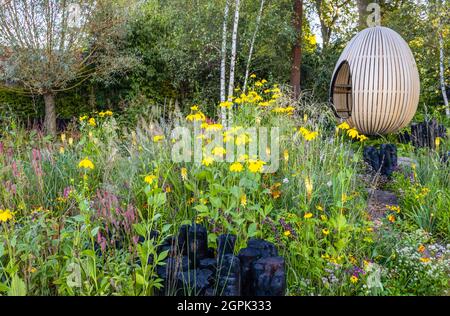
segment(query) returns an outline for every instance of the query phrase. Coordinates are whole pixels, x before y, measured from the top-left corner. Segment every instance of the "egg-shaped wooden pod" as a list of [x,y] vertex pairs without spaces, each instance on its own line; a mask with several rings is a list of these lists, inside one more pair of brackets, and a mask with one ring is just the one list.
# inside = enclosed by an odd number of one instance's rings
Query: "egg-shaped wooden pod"
[[417,67],[411,51],[408,45],[397,32],[385,27],[377,26],[362,30],[350,41],[339,58],[333,74],[330,89],[330,100],[337,116],[346,120],[350,125],[366,135],[381,135],[395,132],[409,124],[417,109],[420,92],[420,82]]

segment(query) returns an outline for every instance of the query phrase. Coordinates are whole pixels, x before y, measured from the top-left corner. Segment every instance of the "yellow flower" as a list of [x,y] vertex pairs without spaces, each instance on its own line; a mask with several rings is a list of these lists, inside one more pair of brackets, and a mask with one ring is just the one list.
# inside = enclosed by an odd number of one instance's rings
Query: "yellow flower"
[[289,237],[291,234],[292,233],[288,230],[287,229],[284,233],[284,236]]
[[7,222],[7,221],[12,219],[13,217],[11,211],[9,209],[3,210],[0,209],[0,222]]
[[204,121],[206,120],[206,116],[200,111],[194,114],[189,114],[186,118],[186,120],[191,121]]
[[248,168],[250,172],[255,173],[261,173],[265,164],[265,162],[260,160],[254,160],[252,159],[248,161]]
[[304,214],[304,218],[307,219],[314,217],[313,216],[313,214],[309,212],[308,212]]
[[105,116],[105,112],[101,111],[103,112],[99,112],[99,117],[103,118]]
[[232,164],[231,165],[229,169],[232,172],[242,172],[243,170],[243,165],[241,164],[242,163],[236,162]]
[[311,179],[308,177],[306,177],[304,183],[305,181],[305,186],[308,199],[309,201],[311,198],[313,189],[313,185]]
[[262,79],[261,82],[263,84],[267,83],[267,80],[266,79]]
[[424,245],[420,245],[418,248],[418,252],[423,253],[426,249]]
[[222,124],[206,124],[205,126],[201,126],[207,131],[219,131],[223,129],[223,128]]
[[328,219],[326,215],[320,215],[321,220],[323,221],[327,221],[327,219]]
[[337,126],[338,128],[339,129],[346,130],[350,129],[350,127],[348,123],[346,122],[344,122],[342,123]]
[[81,122],[82,122],[88,118],[88,116],[86,115],[82,116],[81,115],[79,119],[80,121]]
[[311,141],[315,139],[318,135],[318,132],[316,131],[312,132],[311,132],[305,135],[304,136],[305,140],[307,141]]
[[435,145],[436,149],[439,149],[441,142],[442,138],[441,140],[441,137],[436,137],[435,140]]
[[283,155],[284,161],[287,162],[288,162],[289,158],[289,154],[288,150],[284,150]]
[[165,191],[166,193],[170,193],[171,192],[171,188],[168,184],[168,186],[166,186]]
[[358,137],[358,140],[359,138],[360,142],[364,142],[364,141],[368,140],[368,137],[362,134],[361,133]]
[[243,194],[240,198],[240,203],[242,207],[245,207],[247,204],[247,199],[246,194]]
[[96,126],[96,123],[95,118],[90,118],[88,122],[89,124],[90,125],[94,127]]
[[153,138],[153,142],[157,143],[162,141],[164,138],[164,136],[162,135],[155,135]]
[[64,143],[66,141],[66,137],[65,133],[62,133],[61,136],[61,141]]
[[329,235],[329,230],[325,228],[326,229],[322,229],[322,233],[326,236],[327,235]]
[[206,166],[210,166],[214,161],[214,159],[210,156],[206,157],[202,160],[202,165]]
[[70,146],[73,145],[73,139],[71,136],[68,140],[68,142]]
[[186,181],[187,179],[187,169],[183,167],[182,169],[181,167],[181,174],[182,180]]
[[256,74],[252,74],[251,73],[250,78],[256,78]]
[[420,261],[424,263],[426,263],[430,261],[430,258],[428,257],[424,257],[420,258]]
[[88,158],[84,158],[86,159],[81,160],[78,165],[78,168],[91,169],[91,170],[94,169],[94,165]]
[[395,216],[391,214],[392,215],[390,215],[386,218],[390,221],[388,222],[394,223],[396,220]]
[[249,158],[250,157],[246,154],[242,154],[244,155],[240,155],[238,158],[239,163],[240,162],[244,162],[248,160]]
[[222,147],[215,147],[214,149],[213,147],[212,154],[219,157],[220,157],[224,155],[225,153],[226,155],[226,150]]
[[393,211],[397,213],[401,213],[399,212],[401,211],[399,206],[395,205],[386,205],[386,208],[389,210]]
[[228,109],[232,107],[233,103],[234,102],[228,101],[224,101],[222,102],[218,105],[222,108],[228,108]]
[[250,139],[248,135],[246,134],[241,134],[237,136],[235,142],[236,145],[241,145],[246,144],[250,142]]
[[352,275],[350,279],[351,283],[355,284],[356,283],[358,282],[358,277],[357,277],[354,275]]
[[320,205],[316,205],[316,209],[320,211],[323,211],[323,207]]
[[145,175],[144,182],[145,182],[149,184],[152,184],[153,182],[157,177],[155,175],[151,174],[146,176]]
[[352,128],[348,130],[347,131],[348,136],[352,138],[353,139],[359,137],[359,133],[358,132],[355,128]]
[[62,145],[59,149],[59,153],[62,154],[64,154],[65,150],[63,146]]
[[199,109],[200,108],[196,105],[192,106],[190,109],[193,111],[198,111]]
[[106,116],[112,116],[113,114],[113,112],[109,110],[108,110],[104,112]]

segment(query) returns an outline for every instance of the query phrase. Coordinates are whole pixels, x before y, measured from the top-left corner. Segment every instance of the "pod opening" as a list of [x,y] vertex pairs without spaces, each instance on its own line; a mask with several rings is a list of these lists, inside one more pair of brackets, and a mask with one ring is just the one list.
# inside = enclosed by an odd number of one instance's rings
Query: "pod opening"
[[330,92],[330,101],[333,106],[336,115],[340,118],[346,119],[351,117],[353,105],[352,90],[352,80],[351,75],[350,66],[347,60],[343,60],[337,69],[332,80]]

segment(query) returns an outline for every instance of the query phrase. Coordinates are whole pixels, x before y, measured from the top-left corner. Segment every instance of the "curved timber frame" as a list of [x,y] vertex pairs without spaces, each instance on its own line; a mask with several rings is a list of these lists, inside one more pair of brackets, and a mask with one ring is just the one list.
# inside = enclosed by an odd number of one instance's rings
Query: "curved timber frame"
[[394,31],[386,27],[376,26],[364,30],[357,34],[347,45],[337,63],[333,74],[330,89],[330,101],[337,116],[345,120],[352,126],[362,133],[369,135],[376,135],[392,133],[408,125],[412,119],[417,109],[420,92],[420,82],[417,67],[411,51],[407,43]]

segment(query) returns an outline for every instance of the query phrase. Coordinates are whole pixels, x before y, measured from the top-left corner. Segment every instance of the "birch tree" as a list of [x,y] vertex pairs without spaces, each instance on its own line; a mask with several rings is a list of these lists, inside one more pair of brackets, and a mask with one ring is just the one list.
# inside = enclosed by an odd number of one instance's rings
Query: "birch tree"
[[263,11],[265,0],[261,0],[260,8],[257,16],[255,30],[253,34],[250,46],[248,58],[246,68],[244,84],[243,90],[244,94],[246,92],[249,74],[251,61],[255,43],[258,32],[261,19]]
[[439,39],[439,68],[440,84],[443,97],[446,116],[450,118],[450,110],[449,103],[447,95],[445,77],[445,64],[444,43],[443,28],[444,24],[442,20],[448,17],[442,17],[442,3],[443,2],[439,1],[438,11],[439,21],[438,33]]
[[[240,0],[235,0],[235,10],[233,27],[232,40],[232,46],[230,64],[230,72],[229,76],[230,76],[229,82],[228,93],[228,101],[232,101],[233,91],[234,93],[235,77],[236,58],[237,50],[237,44],[238,28],[239,18]],[[233,111],[232,107],[230,107],[228,115],[228,121],[227,126],[231,126],[233,118],[232,110]]]
[[[224,102],[226,99],[226,62],[227,40],[227,28],[229,9],[229,0],[226,0],[225,4],[224,13],[223,25],[222,38],[221,57],[220,76],[220,102]],[[226,108],[222,106],[221,111],[221,117],[222,125],[226,127],[227,114]]]

